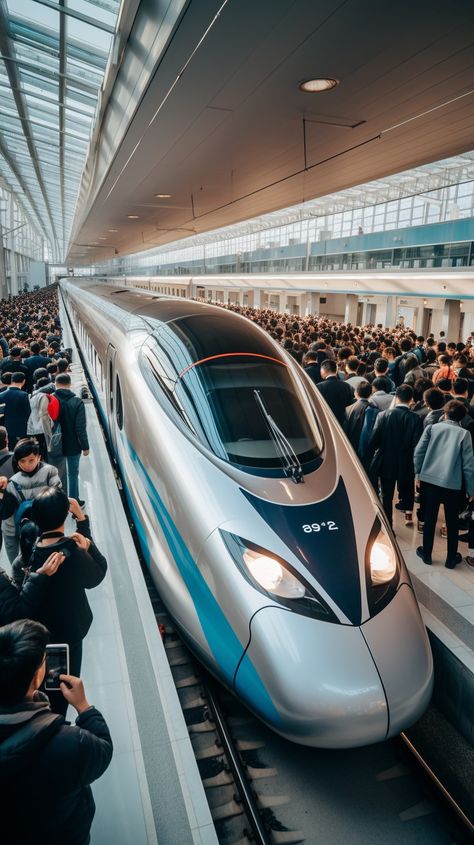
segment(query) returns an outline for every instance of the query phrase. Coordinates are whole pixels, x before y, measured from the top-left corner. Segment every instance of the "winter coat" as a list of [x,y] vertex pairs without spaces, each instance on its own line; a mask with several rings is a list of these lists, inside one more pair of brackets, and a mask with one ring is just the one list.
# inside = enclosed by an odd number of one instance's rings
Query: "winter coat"
[[460,490],[464,487],[468,496],[474,495],[474,457],[471,434],[458,423],[454,421],[444,419],[426,428],[414,454],[414,465],[417,479],[436,486],[453,490]]
[[0,627],[14,621],[26,618],[32,618],[32,614],[36,612],[43,601],[48,582],[49,576],[32,572],[20,590],[13,584],[5,571],[0,568]]
[[8,439],[11,449],[15,446],[18,439],[25,437],[27,432],[27,425],[30,414],[30,402],[26,392],[16,387],[10,387],[0,394],[0,413],[4,418],[1,422],[6,427],[8,434]]
[[343,426],[346,416],[346,406],[353,404],[354,400],[354,393],[350,385],[340,379],[336,376],[330,376],[316,385],[319,391],[329,406],[339,423]]
[[422,420],[405,405],[396,405],[395,407],[378,414],[370,439],[368,452],[371,459],[371,474],[383,478],[402,480],[408,480],[414,476],[413,463],[413,455],[415,448],[422,433]]
[[47,449],[51,441],[52,427],[52,422],[48,411],[49,401],[46,393],[40,390],[33,393],[30,399],[30,405],[31,411],[27,426],[27,435],[35,435],[40,434],[45,436]]
[[[15,512],[22,501],[35,498],[50,487],[62,487],[57,468],[41,461],[33,473],[16,472],[10,479],[1,502],[0,511],[0,518],[2,522],[2,530],[5,535],[14,536],[16,532],[15,521]],[[21,489],[22,498],[17,488]]]
[[85,845],[95,811],[95,807],[90,784],[102,775],[110,763],[113,747],[108,727],[100,712],[94,706],[78,715],[75,726],[66,724],[63,717],[52,713],[46,695],[36,692],[33,700],[25,700],[16,705],[0,705],[0,793],[2,797],[1,839],[3,845]]
[[62,454],[68,456],[80,454],[81,452],[89,449],[89,445],[87,434],[85,406],[82,400],[70,390],[61,388],[56,390],[55,394],[60,402],[61,408],[59,419],[62,435]]
[[[107,562],[93,542],[87,552],[77,547],[73,539],[65,537],[49,545],[34,547],[29,563],[30,571],[35,572],[53,552],[66,551],[68,556],[54,575],[50,576],[50,583],[44,600],[39,609],[32,617],[46,626],[50,632],[52,642],[64,642],[73,645],[84,639],[90,627],[93,618],[85,590],[90,589],[101,583],[107,571]],[[90,539],[89,521],[87,517],[77,523],[77,531]]]

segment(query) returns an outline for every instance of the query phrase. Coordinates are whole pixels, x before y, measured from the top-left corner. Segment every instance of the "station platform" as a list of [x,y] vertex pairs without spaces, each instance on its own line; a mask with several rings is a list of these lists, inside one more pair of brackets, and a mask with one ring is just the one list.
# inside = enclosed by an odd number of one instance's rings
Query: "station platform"
[[[91,845],[188,845],[217,845],[217,837],[168,661],[153,611],[95,407],[91,401],[86,404],[90,455],[80,460],[80,496],[86,500],[85,510],[90,515],[93,538],[108,560],[109,568],[103,583],[88,594],[94,620],[85,642],[82,674],[89,700],[99,708],[108,722],[114,744],[114,754],[110,767],[93,788],[97,809],[91,832]],[[65,345],[75,349],[72,368],[73,388],[78,392],[85,379],[66,316],[62,310],[61,317]]]
[[[213,845],[218,841],[188,732],[121,499],[95,407],[89,400],[86,408],[90,455],[80,459],[80,497],[86,500],[85,511],[90,516],[92,537],[108,561],[108,571],[103,583],[87,593],[94,619],[84,643],[81,675],[88,699],[102,712],[109,726],[114,746],[113,760],[104,775],[92,785],[97,810],[91,829],[91,845]],[[65,346],[73,347],[72,389],[78,392],[86,382],[66,316],[62,311],[61,316]],[[11,569],[3,548],[0,564],[8,573]],[[67,717],[73,724],[77,713],[69,707]],[[65,532],[70,534],[76,529],[72,518]]]
[[[394,528],[399,546],[406,562],[421,609],[425,624],[446,647],[453,654],[459,659],[470,672],[474,674],[474,572],[464,561],[458,564],[453,571],[444,567],[446,556],[446,539],[441,538],[438,528],[442,525],[443,510],[441,506],[433,552],[433,562],[431,566],[424,564],[416,554],[416,547],[422,544],[422,534],[417,531],[416,522],[414,527],[405,527],[403,514],[394,509]],[[459,543],[460,554],[467,554],[467,544]]]

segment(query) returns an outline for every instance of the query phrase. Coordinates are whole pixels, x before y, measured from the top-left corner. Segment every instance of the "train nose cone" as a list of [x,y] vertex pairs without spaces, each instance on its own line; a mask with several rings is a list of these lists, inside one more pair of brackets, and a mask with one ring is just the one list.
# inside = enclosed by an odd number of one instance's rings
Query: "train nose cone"
[[[236,692],[271,728],[292,741],[311,746],[334,748],[344,748],[368,744],[385,739],[388,726],[388,716],[385,696],[376,667],[359,628],[323,622],[275,607],[266,607],[257,612],[252,619],[250,644],[236,674],[235,683]],[[257,673],[273,704],[273,713],[261,707],[259,698],[254,692],[254,686],[250,681],[249,665]]]
[[404,583],[390,603],[381,613],[366,622],[362,627],[362,631],[379,670],[384,687],[389,709],[389,737],[394,736],[410,726],[420,717],[427,707],[431,697],[433,684],[433,663],[431,650],[425,628],[411,587]]

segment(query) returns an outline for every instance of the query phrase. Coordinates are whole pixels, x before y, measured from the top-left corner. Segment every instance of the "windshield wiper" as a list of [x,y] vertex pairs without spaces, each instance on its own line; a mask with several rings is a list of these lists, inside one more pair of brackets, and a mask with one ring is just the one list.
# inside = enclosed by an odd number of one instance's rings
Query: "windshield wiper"
[[257,403],[264,418],[271,435],[280,452],[285,471],[292,480],[296,483],[300,483],[304,482],[304,476],[301,464],[291,444],[273,419],[268,411],[258,390],[254,389],[254,396]]

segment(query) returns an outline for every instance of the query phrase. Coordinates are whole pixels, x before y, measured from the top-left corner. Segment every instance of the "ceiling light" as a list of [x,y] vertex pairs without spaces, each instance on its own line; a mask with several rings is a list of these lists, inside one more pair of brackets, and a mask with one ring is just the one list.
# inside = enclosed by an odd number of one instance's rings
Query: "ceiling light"
[[137,215],[128,215],[128,219],[139,219],[139,216]]
[[308,93],[318,93],[330,90],[339,84],[338,80],[331,78],[316,78],[314,79],[310,79],[300,82],[298,86],[301,91]]
[[163,193],[159,193],[154,195],[157,198],[162,199],[166,199],[171,198],[171,194]]
[[99,240],[105,240],[108,238],[104,236],[99,236]]
[[109,229],[108,231],[111,233],[119,232],[118,231],[118,229]]

